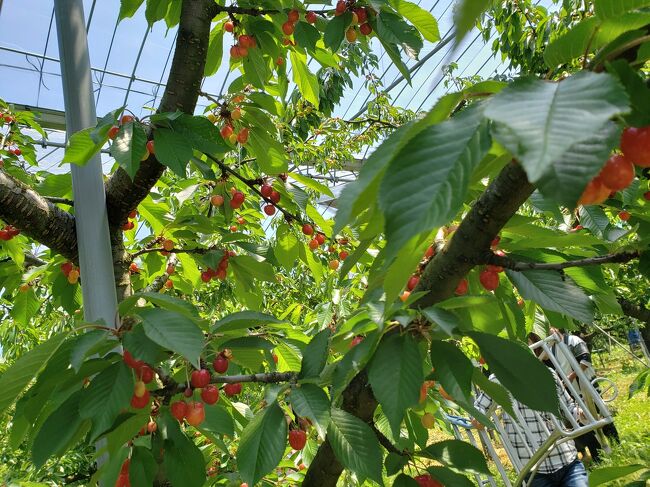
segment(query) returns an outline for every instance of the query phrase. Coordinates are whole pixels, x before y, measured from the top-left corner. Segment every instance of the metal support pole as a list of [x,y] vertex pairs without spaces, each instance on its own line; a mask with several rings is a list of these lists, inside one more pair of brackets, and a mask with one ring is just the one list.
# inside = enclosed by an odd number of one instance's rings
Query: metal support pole
[[[73,164],[71,168],[75,206],[76,227],[85,321],[92,322],[102,320],[109,326],[115,326],[117,303],[111,244],[108,223],[105,194],[100,155],[96,155],[83,168]],[[97,122],[96,111],[92,87],[89,52],[82,0],[54,0],[64,99],[67,136],[88,127],[95,126]],[[107,460],[105,455],[98,459],[98,466]],[[96,448],[102,449],[99,443]]]

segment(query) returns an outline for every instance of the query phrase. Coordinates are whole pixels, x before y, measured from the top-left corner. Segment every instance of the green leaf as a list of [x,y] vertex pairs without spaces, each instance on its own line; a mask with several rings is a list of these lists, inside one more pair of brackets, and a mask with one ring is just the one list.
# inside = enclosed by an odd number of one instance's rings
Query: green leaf
[[186,176],[185,171],[186,166],[193,155],[192,146],[188,140],[180,133],[170,129],[164,128],[157,128],[154,132],[154,139],[156,155],[156,159],[162,164],[168,167],[179,176],[184,178]]
[[142,324],[136,324],[129,333],[124,334],[123,341],[124,348],[130,352],[137,360],[142,360],[149,364],[157,364],[169,357],[169,353],[162,347],[148,337],[145,332]]
[[[185,144],[189,143],[192,148],[201,152],[215,154],[221,154],[229,151],[230,149],[223,140],[216,126],[209,121],[206,117],[200,116],[193,116],[186,114],[182,114],[171,121],[171,125],[175,132],[182,137]],[[186,163],[189,159],[189,157],[181,159]],[[158,147],[156,141],[156,155],[158,155]]]
[[485,376],[479,368],[475,368],[473,371],[473,375],[472,379],[475,384],[486,393],[489,397],[503,408],[506,413],[512,417],[516,417],[514,412],[511,398],[507,390],[497,382],[491,381]]
[[120,411],[127,407],[133,393],[134,381],[130,370],[121,359],[95,376],[88,387],[82,391],[79,405],[81,418],[92,419],[91,440],[93,440],[110,427]]
[[195,368],[199,368],[199,357],[203,347],[203,333],[193,320],[184,315],[172,311],[155,308],[138,309],[137,313],[141,318],[144,331],[148,338],[164,348],[178,353],[186,358]]
[[319,376],[326,364],[329,350],[329,340],[331,333],[328,327],[315,335],[311,340],[304,350],[299,378],[309,378]]
[[320,388],[313,384],[302,384],[301,386],[292,388],[289,398],[292,406],[294,410],[299,416],[307,418],[313,423],[321,439],[325,439],[325,437],[330,419],[330,401],[325,392]]
[[169,439],[165,440],[164,445],[164,452],[163,463],[167,476],[173,487],[200,487],[204,485],[206,480],[205,475],[206,471],[204,458],[202,453],[195,443],[185,436],[180,430],[177,421],[169,416],[169,414],[165,414],[167,435]]
[[158,468],[158,466],[150,450],[143,447],[135,446],[132,451],[131,460],[129,470],[129,478],[132,485],[137,486],[146,486],[153,485],[154,478]]
[[546,65],[551,68],[568,63],[574,59],[581,57],[598,49],[613,41],[618,37],[626,32],[641,28],[650,23],[650,13],[629,13],[602,20],[596,17],[590,17],[583,20],[548,44],[543,55]]
[[549,167],[546,173],[542,175],[537,183],[539,191],[545,196],[560,204],[571,208],[575,207],[588,182],[599,173],[611,152],[620,143],[620,128],[615,122],[607,123],[598,133],[588,139],[574,144],[558,159]]
[[379,333],[373,332],[367,335],[360,343],[347,352],[341,360],[336,364],[332,379],[332,390],[330,394],[333,400],[336,400],[354,377],[365,367],[372,357],[379,340]]
[[328,22],[324,35],[324,42],[325,46],[335,52],[338,50],[345,36],[345,32],[352,21],[352,14],[346,11],[343,15],[337,16]]
[[330,188],[307,176],[297,173],[289,173],[288,176],[308,188],[330,197],[334,198],[334,194],[332,192]]
[[321,36],[319,31],[312,25],[306,22],[300,21],[295,24],[294,39],[298,46],[305,48],[309,51],[313,51],[316,47],[317,42],[319,41]]
[[37,298],[31,285],[28,290],[23,292],[18,292],[14,298],[9,314],[17,323],[26,326],[28,326],[31,319],[36,316],[41,304]]
[[517,288],[523,298],[532,300],[539,304],[542,308],[561,313],[586,323],[592,323],[594,316],[594,307],[593,303],[580,287],[576,285],[572,279],[556,271],[541,270],[515,271],[506,270],[508,277]]
[[468,358],[452,343],[433,340],[431,344],[430,353],[433,369],[434,367],[433,375],[436,380],[441,383],[446,392],[453,398],[468,401],[471,394],[471,384],[474,367]]
[[254,485],[279,464],[286,448],[287,436],[287,423],[283,412],[277,402],[274,402],[264,410],[256,414],[254,418],[244,429],[241,435],[240,442],[237,453],[237,465],[243,480],[250,485]]
[[145,12],[145,17],[150,27],[156,22],[164,18],[169,8],[171,0],[147,0]]
[[9,367],[4,372],[0,377],[0,411],[5,411],[18,397],[31,381],[37,378],[40,373],[45,367],[50,359],[69,335],[70,332],[62,332],[52,337],[31,350],[22,355]]
[[210,34],[209,43],[204,71],[204,77],[208,77],[214,75],[218,70],[222,63],[223,49],[223,42],[224,34],[223,23],[219,21],[213,28]]
[[491,143],[481,109],[469,108],[450,120],[427,128],[406,144],[389,165],[380,187],[379,202],[386,219],[387,252],[389,256],[395,255],[403,245],[413,237],[448,222],[456,213],[464,202],[471,175],[489,149]]
[[99,137],[95,136],[96,127],[90,127],[72,135],[69,139],[65,151],[62,163],[72,163],[83,167],[91,158],[99,152],[108,139],[108,131],[110,126],[100,132]]
[[422,359],[417,342],[409,335],[400,335],[396,334],[382,339],[369,367],[368,376],[375,395],[382,406],[383,412],[387,417],[394,435],[398,437],[402,420],[407,408],[418,403],[420,389],[424,380],[424,375],[422,369]]
[[199,318],[198,310],[188,301],[169,295],[151,292],[142,292],[133,294],[120,303],[119,308],[120,314],[123,316],[132,312],[137,303],[141,299],[160,307],[192,317]]
[[589,474],[589,487],[595,487],[626,476],[643,469],[647,468],[642,465],[636,464],[631,465],[615,466],[598,468],[590,471]]
[[454,18],[456,37],[456,42],[457,44],[464,38],[466,34],[474,28],[483,12],[490,6],[491,0],[461,0],[460,4],[456,6]]
[[475,447],[463,441],[457,440],[445,440],[440,442],[429,445],[424,449],[414,454],[416,455],[423,456],[459,470],[473,473],[490,475],[490,471],[488,467],[482,452]]
[[[533,409],[540,411],[547,411],[560,416],[556,385],[555,381],[548,368],[539,361],[529,349],[509,340],[481,332],[469,332],[468,334],[479,346],[483,357],[491,370],[500,382],[516,399]],[[523,370],[527,372],[523,375],[519,372]]]
[[427,470],[433,478],[439,480],[444,485],[458,487],[475,487],[475,484],[465,476],[455,472],[447,467],[433,466],[435,467],[428,467]]
[[530,77],[521,78],[505,88],[491,99],[485,108],[485,116],[497,122],[493,135],[501,143],[521,162],[531,182],[535,183],[547,174],[553,164],[565,154],[574,145],[592,138],[599,133],[609,118],[629,110],[627,96],[621,85],[612,76],[602,73],[598,74],[583,71],[560,82],[549,82]]
[[111,146],[111,155],[127,173],[133,179],[140,166],[140,163],[144,156],[148,153],[146,148],[147,138],[146,134],[143,128],[139,123],[130,122],[120,126],[120,129]]
[[215,323],[212,327],[212,333],[218,332],[220,333],[254,327],[267,324],[275,324],[284,323],[284,321],[280,320],[273,316],[265,313],[253,311],[240,311],[228,315]]
[[71,396],[49,415],[42,425],[35,437],[32,447],[32,460],[38,470],[51,456],[61,454],[68,443],[75,435],[81,426],[83,421],[79,413],[80,390]]
[[379,443],[372,429],[365,423],[358,418],[340,409],[334,408],[331,412],[331,421],[328,428],[328,440],[336,456],[343,466],[357,475],[361,481],[365,478],[369,478],[382,485],[382,455]]
[[385,51],[389,56],[394,64],[403,76],[408,83],[411,84],[411,73],[406,64],[402,61],[399,50],[397,44],[388,41],[379,36],[376,38],[378,38],[382,45]]
[[76,339],[70,354],[70,363],[75,371],[78,372],[89,351],[100,344],[111,339],[109,335],[110,332],[103,330],[91,330],[82,334]]
[[317,107],[319,106],[319,92],[320,90],[318,80],[315,75],[311,73],[306,63],[306,56],[295,50],[291,50],[290,55],[292,68],[293,78],[305,100]]
[[396,478],[393,484],[393,487],[417,487],[421,485],[412,478],[402,473],[400,473]]
[[121,0],[120,10],[118,18],[119,22],[125,18],[129,18],[133,16],[137,11],[145,0]]
[[282,225],[278,228],[277,235],[277,242],[274,250],[274,254],[280,264],[289,272],[295,268],[295,264],[299,257],[299,242],[297,237],[292,233],[287,225]]
[[440,35],[437,21],[433,15],[428,11],[413,3],[403,0],[390,0],[390,3],[397,12],[403,16],[413,24],[423,36],[427,40],[430,42],[436,42],[440,40]]
[[219,405],[214,405],[212,406],[206,405],[205,410],[206,414],[205,421],[200,425],[199,429],[218,434],[225,435],[232,437],[234,436],[234,422],[232,417],[225,408]]
[[422,39],[418,30],[406,23],[401,17],[385,10],[375,18],[375,23],[376,27],[375,31],[379,39],[385,43],[400,45],[406,54],[411,58],[416,59],[423,46]]

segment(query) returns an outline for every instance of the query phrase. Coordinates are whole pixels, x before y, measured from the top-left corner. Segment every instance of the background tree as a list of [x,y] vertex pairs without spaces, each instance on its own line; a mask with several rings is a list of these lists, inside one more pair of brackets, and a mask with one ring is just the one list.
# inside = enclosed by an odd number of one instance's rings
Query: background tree
[[[204,485],[207,473],[214,482],[302,481],[304,485],[335,486],[343,471],[382,484],[384,475],[411,484],[406,475],[431,475],[443,483],[468,482],[457,470],[487,471],[484,459],[472,446],[454,440],[443,444],[472,465],[441,454],[441,444],[430,444],[421,417],[454,403],[487,423],[470,403],[475,359],[483,358],[515,398],[539,410],[555,411],[553,379],[532,354],[517,353],[540,308],[554,324],[571,327],[573,320],[590,323],[596,313],[622,313],[610,284],[620,263],[632,262],[631,280],[647,272],[648,213],[646,129],[629,130],[650,124],[644,71],[647,14],[633,6],[565,2],[560,12],[549,14],[522,1],[489,10],[485,27],[502,33],[498,48],[524,73],[518,80],[464,83],[421,116],[391,107],[372,71],[376,64],[370,40],[376,38],[408,79],[400,54],[417,56],[423,40],[439,41],[436,20],[411,2],[341,2],[314,12],[298,1],[290,8],[280,1],[224,6],[208,0],[146,1],[146,19],[180,26],[166,91],[156,113],[138,120],[118,109],[72,139],[63,161],[82,164],[109,141],[117,165],[105,184],[121,319],[120,329],[80,322],[74,313],[81,305],[78,283],[86,269],[79,269],[70,189],[57,174],[28,174],[22,166],[35,163],[33,145],[20,126],[38,127],[30,115],[2,107],[6,128],[0,184],[4,295],[13,297],[2,345],[27,326],[43,301],[42,317],[58,324],[34,329],[33,344],[4,348],[19,357],[0,377],[0,405],[11,408],[11,446],[27,446],[36,469],[77,444],[90,445],[103,438],[109,460],[92,476],[108,485]],[[338,199],[335,222],[318,213],[315,200],[335,195],[319,182],[288,169],[312,160],[320,170],[342,167],[363,148],[384,139]],[[330,117],[350,79],[340,68],[366,74],[375,99],[362,119],[346,121]],[[217,71],[223,42],[233,42],[228,61],[239,76],[203,115],[194,115],[202,78]],[[457,12],[458,39],[479,20],[473,2],[460,2]],[[133,15],[144,1],[122,0],[121,17]],[[426,473],[414,466],[418,457],[442,463]],[[309,70],[308,57],[321,64],[317,75]],[[502,372],[527,369],[526,379]],[[535,40],[511,31],[516,23]],[[125,347],[124,358],[112,351],[119,342]],[[50,249],[34,256],[35,242]]]

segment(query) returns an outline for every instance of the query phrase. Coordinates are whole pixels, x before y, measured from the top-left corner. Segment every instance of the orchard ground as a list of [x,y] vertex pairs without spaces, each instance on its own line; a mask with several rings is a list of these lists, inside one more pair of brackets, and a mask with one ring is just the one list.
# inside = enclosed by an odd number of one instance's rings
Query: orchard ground
[[[634,360],[625,352],[618,348],[612,348],[610,352],[603,352],[594,357],[597,376],[608,378],[615,382],[619,391],[618,397],[607,405],[612,413],[621,438],[621,444],[613,446],[611,455],[603,455],[603,460],[598,467],[618,466],[635,464],[650,465],[650,397],[643,393],[637,393],[632,398],[628,398],[629,386],[637,375],[643,368],[640,363]],[[437,427],[430,432],[430,441],[435,442],[441,441],[454,437]],[[625,478],[605,484],[613,486],[624,486],[641,475],[633,474]],[[505,485],[500,480],[493,463],[488,463],[499,486]],[[501,461],[506,465],[510,465],[504,449],[498,449]],[[597,467],[587,459],[585,463],[588,469]],[[514,471],[510,469],[510,477],[513,482],[516,478]]]

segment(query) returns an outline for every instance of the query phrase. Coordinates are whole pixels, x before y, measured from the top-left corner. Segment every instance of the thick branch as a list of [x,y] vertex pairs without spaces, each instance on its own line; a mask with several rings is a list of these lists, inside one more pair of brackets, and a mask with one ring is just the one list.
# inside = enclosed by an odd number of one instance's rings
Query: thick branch
[[560,270],[572,267],[581,267],[611,263],[624,263],[639,257],[640,251],[626,251],[617,253],[587,258],[554,263],[536,262],[526,262],[516,261],[506,256],[500,256],[490,252],[486,252],[476,264],[487,264],[499,266],[516,271],[533,270],[531,269],[544,270]]
[[[203,255],[220,248],[215,246],[214,247],[200,248],[187,248],[189,249],[174,248],[171,252],[176,254],[183,253]],[[141,255],[149,253],[162,252],[167,251],[162,247],[154,247],[156,248],[143,249],[136,252],[132,254],[132,257],[135,258]]]
[[446,247],[436,254],[426,267],[417,286],[414,291],[430,291],[415,303],[416,307],[428,307],[452,296],[459,282],[487,252],[492,241],[507,222],[532,193],[535,188],[528,181],[525,173],[519,164],[513,161],[504,168],[475,203],[461,223]]
[[[172,112],[179,110],[189,114],[193,113],[197,102],[206,61],[211,22],[219,7],[213,0],[183,0],[181,10],[181,14],[174,56],[166,88],[158,112]],[[147,160],[143,161],[133,180],[129,176],[121,167],[111,176],[106,185],[107,210],[111,229],[115,232],[126,219],[128,214],[145,198],[165,170],[165,166],[159,163],[154,156],[150,156]]]
[[21,232],[69,259],[75,261],[77,260],[77,245],[75,224],[73,215],[64,211],[38,194],[37,192],[4,171],[0,171],[0,218],[7,223],[12,225],[21,230]]
[[74,206],[74,201],[66,198],[47,196],[43,197],[48,201],[52,203],[59,204],[63,204],[69,206]]

